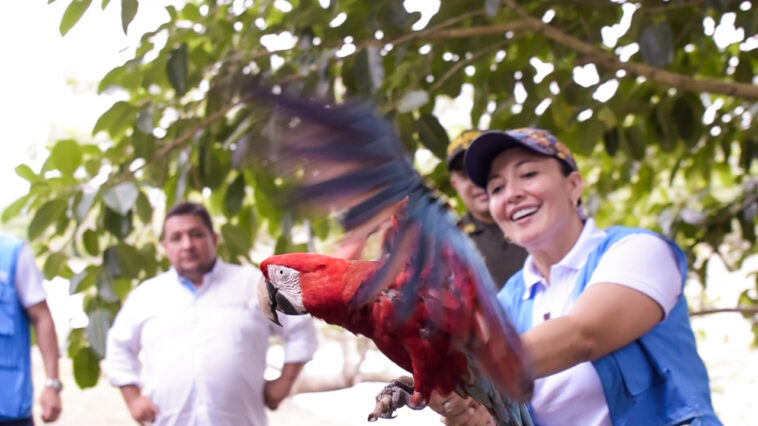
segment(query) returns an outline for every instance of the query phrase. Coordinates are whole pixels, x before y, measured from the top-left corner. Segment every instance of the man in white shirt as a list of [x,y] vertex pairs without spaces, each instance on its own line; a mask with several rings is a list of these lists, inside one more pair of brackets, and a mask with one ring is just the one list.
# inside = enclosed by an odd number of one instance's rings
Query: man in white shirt
[[[139,422],[157,425],[266,425],[265,406],[274,410],[288,394],[304,363],[311,359],[317,345],[314,328],[309,317],[283,317],[281,329],[267,321],[257,305],[256,290],[260,274],[257,269],[224,263],[216,257],[217,239],[209,216],[203,205],[182,202],[167,213],[161,239],[172,269],[144,282],[130,293],[109,332],[104,367],[112,385],[119,387],[132,417]],[[266,382],[263,376],[269,337],[280,334],[284,342],[285,359],[280,378]]]

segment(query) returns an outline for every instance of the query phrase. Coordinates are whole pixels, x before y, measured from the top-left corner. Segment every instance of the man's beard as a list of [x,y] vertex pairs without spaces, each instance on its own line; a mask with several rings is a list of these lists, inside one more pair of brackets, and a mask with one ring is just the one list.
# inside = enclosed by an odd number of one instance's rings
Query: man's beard
[[200,276],[204,275],[213,269],[216,261],[215,257],[211,261],[206,264],[199,265],[193,268],[175,268],[178,274],[183,277],[193,276],[200,275]]

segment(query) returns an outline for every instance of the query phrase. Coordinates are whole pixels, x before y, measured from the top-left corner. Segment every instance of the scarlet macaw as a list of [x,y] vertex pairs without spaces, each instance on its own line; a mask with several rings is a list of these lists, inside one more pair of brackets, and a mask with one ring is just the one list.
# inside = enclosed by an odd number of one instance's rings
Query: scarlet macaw
[[[287,125],[277,134],[273,153],[261,161],[273,167],[271,172],[296,181],[295,190],[285,197],[292,207],[300,207],[308,204],[343,212],[342,223],[347,230],[375,227],[388,210],[394,212],[393,226],[385,239],[384,253],[378,261],[347,260],[310,253],[295,253],[272,256],[261,263],[265,287],[259,290],[260,304],[271,320],[276,322],[276,310],[288,314],[308,314],[370,338],[393,362],[413,373],[413,385],[407,394],[395,387],[388,391],[393,403],[380,417],[391,418],[393,410],[405,403],[415,409],[424,408],[434,390],[444,395],[454,390],[464,396],[469,395],[486,406],[500,425],[532,424],[523,402],[530,399],[533,383],[519,338],[497,300],[495,287],[479,253],[455,224],[447,210],[423,183],[390,125],[364,104],[333,106],[276,95],[264,94],[278,107],[277,112]],[[402,201],[400,210],[392,208]]]

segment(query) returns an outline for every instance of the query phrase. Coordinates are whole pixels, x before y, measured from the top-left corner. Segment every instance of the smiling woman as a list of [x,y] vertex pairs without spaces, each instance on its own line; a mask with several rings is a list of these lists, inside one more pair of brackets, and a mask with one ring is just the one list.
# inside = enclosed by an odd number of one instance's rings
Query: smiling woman
[[580,202],[584,182],[568,149],[552,135],[544,130],[527,128],[500,132],[486,132],[473,141],[465,156],[465,168],[473,183],[487,190],[491,215],[508,238],[530,252],[522,270],[512,277],[498,296],[516,326],[531,357],[537,379],[530,409],[536,424],[721,424],[712,409],[707,372],[697,352],[682,290],[686,271],[686,257],[676,244],[647,230],[621,227],[597,229],[593,219],[584,217]]

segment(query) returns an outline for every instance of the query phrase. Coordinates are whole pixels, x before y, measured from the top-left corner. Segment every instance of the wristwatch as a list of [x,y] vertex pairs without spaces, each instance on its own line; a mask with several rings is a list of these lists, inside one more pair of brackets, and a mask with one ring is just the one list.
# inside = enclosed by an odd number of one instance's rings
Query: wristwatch
[[45,387],[49,387],[54,389],[59,392],[63,389],[63,386],[59,379],[53,378],[47,378],[45,382]]

